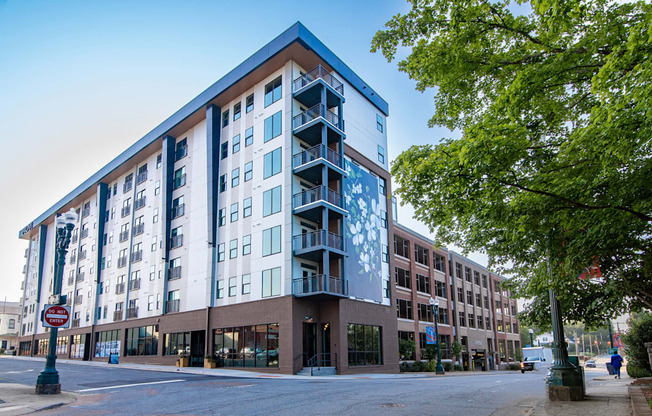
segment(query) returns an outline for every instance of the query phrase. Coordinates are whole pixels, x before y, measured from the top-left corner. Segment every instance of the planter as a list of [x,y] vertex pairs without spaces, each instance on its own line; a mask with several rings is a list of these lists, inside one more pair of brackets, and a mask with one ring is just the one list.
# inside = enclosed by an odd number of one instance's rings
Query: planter
[[176,362],[176,367],[189,367],[190,365],[190,357],[184,356],[182,356],[178,358]]
[[215,358],[209,357],[205,357],[204,360],[204,368],[217,368],[217,362]]

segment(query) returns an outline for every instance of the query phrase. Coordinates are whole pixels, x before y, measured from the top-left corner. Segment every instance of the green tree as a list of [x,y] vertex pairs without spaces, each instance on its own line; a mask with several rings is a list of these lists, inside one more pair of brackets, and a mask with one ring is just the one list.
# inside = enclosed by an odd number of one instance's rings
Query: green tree
[[638,372],[644,376],[648,376],[652,375],[652,370],[644,343],[648,342],[652,342],[652,313],[648,313],[637,314],[633,315],[628,322],[630,328],[622,337],[625,344],[625,353],[629,361],[628,366],[636,367],[641,370]]
[[414,359],[414,356],[416,345],[414,340],[399,339],[399,355],[401,359],[409,360]]
[[[454,0],[411,0],[411,10],[390,20],[372,41],[372,51],[381,51],[391,62],[400,46],[410,48],[410,54],[398,63],[399,70],[408,74],[421,92],[435,86],[434,113],[429,123],[461,132],[460,139],[444,139],[438,144],[413,146],[394,161],[392,168],[402,202],[413,205],[416,218],[429,226],[439,244],[454,243],[469,251],[483,250],[497,271],[513,276],[508,283],[516,296],[533,300],[523,313],[524,321],[548,327],[550,319],[548,289],[555,289],[562,304],[564,319],[598,327],[606,318],[652,306],[652,191],[652,62],[649,58],[652,47],[652,5],[642,2],[622,4],[604,0],[532,1],[532,14],[520,17],[510,12],[510,1]],[[587,267],[594,272],[599,265],[604,279],[582,280],[577,278]]]
[[451,352],[452,356],[454,359],[453,365],[453,369],[454,369],[457,362],[461,357],[462,349],[463,351],[463,347],[456,339],[451,345]]

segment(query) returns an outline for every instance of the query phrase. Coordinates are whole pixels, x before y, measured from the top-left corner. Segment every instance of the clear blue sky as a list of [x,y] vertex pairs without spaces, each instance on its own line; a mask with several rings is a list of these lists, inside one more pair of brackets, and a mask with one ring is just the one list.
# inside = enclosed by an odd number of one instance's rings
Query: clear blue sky
[[[3,265],[0,277],[0,299],[19,300],[26,242],[18,239],[18,231],[162,121],[261,47],[297,21],[301,22],[369,84],[389,103],[388,153],[391,160],[411,144],[432,143],[453,134],[445,129],[428,129],[427,121],[433,112],[433,91],[422,94],[415,91],[413,82],[380,55],[369,53],[371,38],[394,14],[408,10],[408,3],[387,0],[314,2],[306,1],[259,1],[237,2],[196,1],[54,1],[0,0],[0,135],[4,157],[0,170],[0,190],[4,201],[0,209],[0,252]],[[399,222],[427,235],[427,229],[411,220],[412,210],[403,206],[399,211]]]

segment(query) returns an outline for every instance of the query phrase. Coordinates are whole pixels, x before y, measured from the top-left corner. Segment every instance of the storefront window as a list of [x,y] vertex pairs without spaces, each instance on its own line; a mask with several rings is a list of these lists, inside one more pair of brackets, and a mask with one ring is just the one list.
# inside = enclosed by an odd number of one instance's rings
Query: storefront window
[[121,339],[120,341],[121,330],[115,330],[109,331],[96,332],[95,357],[101,358],[110,356],[110,354],[120,354],[120,349]]
[[262,325],[214,329],[214,354],[218,361],[218,366],[231,367],[278,367],[278,337],[279,335],[278,324]]
[[157,355],[158,347],[158,325],[152,325],[150,326],[146,326],[131,328],[127,329],[126,347],[125,354],[127,356],[146,356]]
[[349,366],[366,365],[378,365],[382,364],[382,328],[378,326],[355,324],[347,324],[348,338],[348,362]]

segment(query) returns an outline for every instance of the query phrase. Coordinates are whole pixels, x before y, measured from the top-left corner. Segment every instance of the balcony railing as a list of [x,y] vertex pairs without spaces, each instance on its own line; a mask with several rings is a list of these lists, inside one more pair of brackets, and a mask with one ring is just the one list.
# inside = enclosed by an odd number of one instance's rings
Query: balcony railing
[[127,240],[129,236],[129,231],[121,231],[119,235],[119,242],[123,242]]
[[302,192],[298,193],[293,196],[293,207],[296,208],[321,200],[326,201],[340,208],[344,209],[344,201],[341,194],[322,185],[321,185]]
[[136,236],[142,234],[144,231],[144,223],[139,223],[135,225],[133,231],[133,235]]
[[75,233],[72,237],[72,243],[76,243],[78,240],[78,235]]
[[136,178],[137,184],[139,184],[147,180],[148,174],[148,172],[147,171],[143,171],[137,175],[137,180]]
[[75,255],[71,255],[70,259],[69,264],[71,264],[76,262],[76,257]]
[[87,229],[82,229],[80,233],[80,238],[83,238],[81,239],[88,237],[89,231],[89,229],[85,228]]
[[130,307],[132,308],[127,308],[126,316],[128,319],[131,318],[137,318],[138,316],[138,307]]
[[90,207],[86,208],[85,207],[82,211],[82,218],[85,218],[90,215]]
[[75,282],[75,278],[72,276],[71,275],[68,279],[68,285],[73,285]]
[[184,215],[185,209],[185,204],[180,204],[176,206],[173,206],[172,209],[172,217],[173,219]]
[[140,198],[135,200],[134,202],[135,208],[135,210],[145,207],[146,203],[146,196],[145,198],[144,196]]
[[299,235],[293,237],[293,249],[295,250],[306,249],[318,246],[325,246],[339,250],[344,250],[343,241],[343,237],[341,236],[325,230],[318,230],[308,233]]
[[186,145],[187,146],[183,146],[176,149],[175,156],[175,161],[177,161],[181,159],[187,155],[188,146]]
[[123,311],[121,310],[115,310],[114,312],[113,319],[114,321],[118,321],[123,319]]
[[176,189],[186,184],[186,175],[184,174],[182,175],[174,178],[173,190],[174,189]]
[[127,257],[125,256],[118,258],[117,263],[118,268],[125,267],[127,264]]
[[138,262],[142,260],[143,252],[142,250],[134,252],[131,255],[131,262],[133,263]]
[[340,168],[343,168],[341,155],[335,151],[322,144],[319,144],[300,153],[293,155],[293,167],[295,168],[315,160],[322,158],[330,162]]
[[344,123],[337,114],[328,109],[322,104],[317,104],[309,109],[293,117],[293,129],[296,129],[312,121],[319,117],[322,117],[334,127],[344,132]]
[[183,244],[183,235],[178,235],[170,238],[170,249],[181,247]]
[[323,274],[294,279],[293,282],[293,294],[298,295],[305,295],[317,293],[329,293],[344,296],[348,296],[348,282],[338,277],[328,276]]
[[169,270],[168,276],[168,280],[173,280],[181,278],[181,266],[176,266],[178,267],[171,267]]
[[74,304],[77,305],[78,305],[82,304],[83,300],[83,295],[77,295],[79,296],[75,296],[74,300]]
[[131,180],[128,182],[124,183],[123,188],[123,193],[125,193],[131,190],[133,186],[133,184]]
[[83,282],[85,277],[85,273],[83,271],[82,273],[78,273],[76,278],[76,282]]
[[129,205],[125,206],[121,209],[121,216],[124,217],[130,214],[131,212],[131,206]]
[[76,318],[78,319],[73,319],[72,322],[72,327],[74,328],[78,328],[80,325],[80,318]]
[[133,279],[135,280],[130,280],[129,285],[129,290],[132,291],[140,289],[141,280],[139,279]]
[[124,281],[123,283],[120,283],[116,284],[115,293],[116,294],[120,294],[124,293],[125,287]]
[[166,313],[177,312],[179,312],[180,308],[180,302],[179,298],[174,300],[170,300],[166,301],[165,305],[166,309]]
[[79,259],[80,261],[86,259],[87,253],[87,252],[85,249],[84,251],[80,251],[79,254]]
[[328,71],[320,65],[319,66],[309,71],[303,75],[297,78],[293,82],[293,91],[296,91],[304,87],[312,82],[317,79],[321,78],[337,92],[342,95],[344,94],[344,88],[343,84]]

